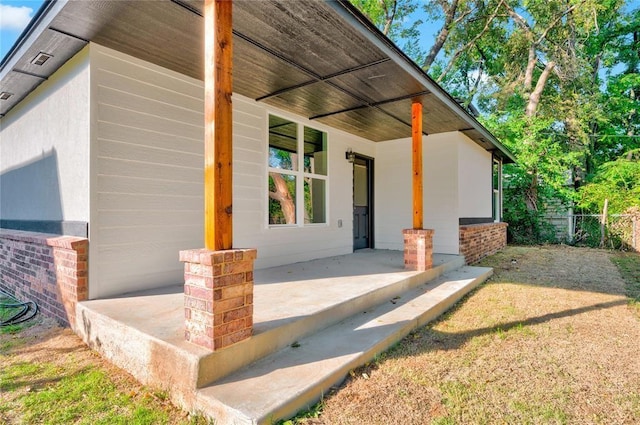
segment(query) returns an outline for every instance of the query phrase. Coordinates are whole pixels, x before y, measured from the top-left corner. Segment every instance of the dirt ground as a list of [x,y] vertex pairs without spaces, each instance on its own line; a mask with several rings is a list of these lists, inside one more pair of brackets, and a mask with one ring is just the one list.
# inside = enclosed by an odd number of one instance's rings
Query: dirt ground
[[606,251],[558,246],[545,247],[511,247],[481,263],[493,267],[496,275],[439,321],[413,333],[378,361],[354,372],[342,388],[324,399],[319,417],[300,421],[309,424],[503,424],[549,424],[560,423],[583,424],[640,424],[640,323],[637,307],[632,307],[624,294],[624,282]]
[[[353,372],[342,387],[327,396],[311,418],[297,421],[309,424],[483,424],[518,423],[625,424],[640,423],[640,317],[624,295],[624,283],[606,251],[555,246],[551,247],[510,247],[482,263],[495,269],[494,277],[466,298],[440,320],[411,334],[393,349],[370,364]],[[134,391],[138,384],[127,374],[110,365],[88,349],[73,333],[45,320],[40,324],[15,335],[0,335],[0,356],[3,362],[51,362],[68,367],[71,358],[78,371],[88,364],[103,366],[123,388]],[[184,413],[175,410],[175,423],[185,420]],[[15,398],[20,394],[0,395],[0,399]],[[20,338],[21,342],[12,348],[11,338]],[[4,420],[11,422],[10,413],[5,412]]]

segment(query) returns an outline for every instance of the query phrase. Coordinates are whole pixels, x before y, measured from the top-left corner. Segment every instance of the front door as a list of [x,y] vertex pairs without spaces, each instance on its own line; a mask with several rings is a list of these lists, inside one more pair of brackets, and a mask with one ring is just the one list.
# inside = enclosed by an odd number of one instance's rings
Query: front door
[[364,157],[356,156],[353,172],[353,194],[354,216],[353,215],[354,250],[369,248],[373,248],[373,218],[372,214],[373,196],[373,159]]

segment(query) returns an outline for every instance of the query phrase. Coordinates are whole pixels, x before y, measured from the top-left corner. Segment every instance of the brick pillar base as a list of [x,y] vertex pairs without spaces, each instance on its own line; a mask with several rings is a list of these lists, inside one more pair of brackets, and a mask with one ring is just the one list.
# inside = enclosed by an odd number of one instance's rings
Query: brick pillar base
[[403,229],[404,243],[404,259],[405,269],[419,271],[424,271],[432,268],[433,264],[432,260],[433,248],[432,240],[434,231],[433,229]]
[[257,254],[256,249],[237,249],[217,251],[203,249],[180,251],[180,261],[185,263],[184,279],[185,307],[185,340],[215,351],[248,338],[252,335],[253,321],[253,264]]

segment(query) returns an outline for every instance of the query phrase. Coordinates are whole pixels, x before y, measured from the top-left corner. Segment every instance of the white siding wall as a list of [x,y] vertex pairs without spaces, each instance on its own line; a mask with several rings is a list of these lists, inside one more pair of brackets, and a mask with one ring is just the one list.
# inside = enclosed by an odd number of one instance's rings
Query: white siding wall
[[[182,264],[178,262],[178,250],[203,246],[203,86],[200,82],[96,45],[92,45],[91,56],[93,125],[92,143],[92,191],[90,294],[92,298],[182,282]],[[349,148],[366,155],[374,156],[374,143],[272,108],[239,95],[234,95],[234,175],[234,247],[258,248],[256,269],[352,252],[352,165],[345,160],[344,152]],[[329,177],[328,224],[296,228],[268,227],[267,156],[268,116],[269,112],[328,133]]]
[[[459,217],[485,217],[491,215],[491,193],[486,188],[487,181],[490,189],[491,155],[461,133],[452,132],[425,136],[423,140],[424,206],[424,227],[435,229],[434,238],[434,251],[440,253],[459,254]],[[411,160],[411,139],[403,139],[376,144],[376,248],[403,250],[402,229],[412,227],[411,205],[412,201]]]
[[382,249],[403,250],[403,244],[402,229],[412,228],[412,148],[410,139],[402,139],[376,143],[375,166],[375,212],[374,216],[375,238],[375,248]]
[[[234,244],[239,247],[253,247],[258,249],[256,268],[268,267],[353,252],[353,227],[352,190],[353,184],[352,165],[345,160],[345,153],[349,147],[355,152],[370,156],[374,156],[374,143],[305,119],[264,105],[234,94]],[[301,227],[268,227],[267,155],[268,117],[270,113],[319,130],[327,132],[329,175],[327,224],[323,224]],[[338,220],[342,220],[342,227],[338,227]]]
[[89,173],[88,168],[89,146],[89,62],[88,49],[84,49],[68,62],[17,106],[0,120],[0,213],[2,219],[22,220],[89,221]]
[[459,213],[460,217],[466,217],[483,218],[492,217],[492,154],[481,147],[462,134],[459,145]]
[[435,229],[434,238],[434,252],[450,254],[459,254],[459,228],[458,177],[459,133],[454,132],[431,135],[425,138],[423,166],[425,178],[424,185],[424,208],[425,218],[424,222],[425,228]]
[[203,147],[203,120],[202,83],[103,47],[91,44],[92,164],[92,187],[90,235],[90,297],[95,298],[182,282],[183,268],[178,259],[178,250],[199,247],[203,242]]

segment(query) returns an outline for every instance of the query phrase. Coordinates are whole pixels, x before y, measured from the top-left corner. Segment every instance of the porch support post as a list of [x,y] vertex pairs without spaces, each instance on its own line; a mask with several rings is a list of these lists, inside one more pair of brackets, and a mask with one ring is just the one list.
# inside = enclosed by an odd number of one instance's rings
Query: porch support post
[[205,0],[204,6],[205,38],[205,76],[204,205],[204,248],[180,251],[180,261],[184,262],[185,340],[215,351],[250,337],[253,329],[253,266],[257,253],[255,249],[234,249],[232,233],[232,24],[232,0]]
[[415,99],[412,104],[412,194],[413,228],[403,230],[404,246],[404,258],[405,268],[410,270],[423,271],[432,268],[432,261],[433,247],[432,242],[434,230],[428,229],[423,229],[424,212],[423,207],[423,153],[422,104],[419,99]]
[[412,104],[412,164],[413,178],[412,182],[413,216],[413,229],[423,229],[423,173],[422,124],[422,103],[415,99]]
[[232,233],[232,60],[232,0],[206,0],[204,6],[205,30],[205,138],[204,151],[205,163],[204,167],[205,233],[205,248],[211,250],[231,249],[233,244]]

